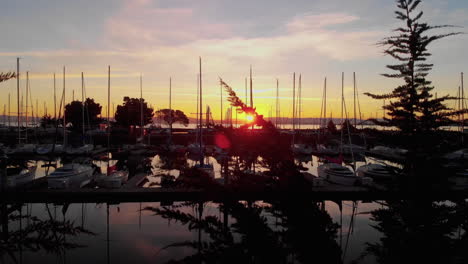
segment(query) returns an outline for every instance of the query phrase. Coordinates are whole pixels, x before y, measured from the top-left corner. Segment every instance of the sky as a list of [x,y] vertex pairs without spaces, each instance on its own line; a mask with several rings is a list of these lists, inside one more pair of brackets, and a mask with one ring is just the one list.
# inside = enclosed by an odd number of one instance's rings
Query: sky
[[[71,102],[74,90],[75,99],[81,99],[81,72],[84,73],[86,96],[94,98],[103,106],[107,106],[107,66],[111,66],[111,104],[120,105],[124,96],[139,97],[139,75],[143,80],[143,97],[156,109],[169,107],[169,78],[172,78],[172,108],[181,109],[190,117],[195,117],[198,65],[198,57],[202,58],[204,103],[211,107],[215,120],[220,116],[220,77],[237,91],[241,98],[245,98],[244,81],[252,64],[253,75],[254,103],[260,113],[268,116],[270,111],[275,114],[276,80],[279,79],[280,110],[282,116],[292,116],[293,73],[302,74],[303,117],[319,117],[324,79],[327,78],[327,115],[340,116],[341,73],[344,72],[345,95],[348,112],[352,113],[353,75],[355,71],[361,108],[365,118],[382,115],[382,102],[364,96],[363,92],[388,93],[401,81],[387,79],[379,74],[387,72],[385,65],[393,62],[376,43],[401,24],[394,18],[395,2],[388,0],[296,0],[292,1],[274,0],[241,1],[223,0],[80,0],[18,0],[3,2],[0,11],[0,72],[16,70],[16,57],[20,57],[22,94],[25,88],[25,71],[29,71],[32,100],[39,103],[39,115],[44,113],[44,102],[50,114],[53,109],[53,73],[57,75],[57,95],[62,91],[62,70],[66,67],[66,100]],[[429,76],[438,95],[455,94],[460,84],[460,73],[468,70],[464,50],[468,45],[468,35],[459,35],[433,43],[429,49],[433,55],[429,61],[436,65]],[[424,13],[422,20],[434,24],[448,24],[461,26],[451,31],[465,31],[468,26],[468,0],[424,0],[420,6]],[[0,108],[8,104],[8,94],[11,93],[11,113],[16,112],[16,80],[0,83]],[[229,103],[223,101],[224,111]]]

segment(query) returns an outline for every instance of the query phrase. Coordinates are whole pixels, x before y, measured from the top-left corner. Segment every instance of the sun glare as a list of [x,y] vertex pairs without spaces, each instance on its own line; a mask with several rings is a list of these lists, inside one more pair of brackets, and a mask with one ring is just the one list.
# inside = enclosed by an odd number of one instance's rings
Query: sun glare
[[252,115],[246,115],[246,117],[245,117],[247,122],[252,122],[254,120],[254,116]]

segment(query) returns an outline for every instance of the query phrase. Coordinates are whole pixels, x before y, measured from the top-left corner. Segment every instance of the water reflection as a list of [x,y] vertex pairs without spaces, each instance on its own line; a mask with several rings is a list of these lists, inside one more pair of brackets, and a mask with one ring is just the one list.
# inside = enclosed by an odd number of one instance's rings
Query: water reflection
[[382,236],[378,243],[368,243],[367,248],[363,256],[367,255],[371,255],[375,256],[378,263],[466,263],[468,256],[466,252],[467,240],[466,234],[467,220],[467,205],[465,201],[451,202],[438,202],[423,200],[417,201],[391,201],[385,202],[385,207],[372,211],[370,220],[375,222],[374,228],[378,230]]
[[378,201],[370,203],[346,201],[315,201],[304,199],[291,199],[275,201],[253,202],[226,201],[222,203],[176,203],[166,207],[159,203],[91,204],[7,204],[1,206],[1,223],[0,256],[2,263],[18,263],[41,262],[81,263],[85,261],[115,263],[137,262],[142,263],[319,263],[466,263],[468,256],[465,249],[467,245],[468,207],[466,201],[429,201],[423,200],[401,201]]

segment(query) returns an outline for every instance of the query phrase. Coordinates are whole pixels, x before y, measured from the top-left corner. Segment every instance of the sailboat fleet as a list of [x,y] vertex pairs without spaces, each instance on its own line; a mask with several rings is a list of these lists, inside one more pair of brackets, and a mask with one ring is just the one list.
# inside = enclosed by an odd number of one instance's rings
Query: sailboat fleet
[[[318,177],[334,184],[346,185],[369,184],[373,181],[384,181],[393,180],[399,172],[395,167],[378,163],[371,163],[357,167],[356,162],[358,156],[366,154],[379,158],[393,160],[405,160],[407,150],[378,146],[366,151],[366,148],[352,143],[349,125],[346,126],[347,131],[348,143],[345,143],[345,121],[351,124],[348,117],[344,95],[344,73],[342,74],[341,97],[341,139],[338,146],[332,147],[318,143],[315,147],[301,142],[302,98],[302,74],[299,75],[296,91],[296,73],[293,77],[292,135],[291,148],[292,153],[299,156],[309,156],[313,155],[325,156],[325,162],[317,167]],[[63,112],[61,128],[57,125],[55,129],[56,135],[60,130],[64,141],[47,144],[38,145],[27,142],[27,129],[23,136],[20,118],[20,107],[19,78],[17,78],[17,87],[18,117],[17,122],[18,142],[15,147],[2,147],[4,153],[10,156],[35,154],[44,156],[53,155],[81,156],[93,153],[94,145],[85,142],[85,94],[84,73],[81,74],[82,130],[83,140],[81,145],[73,146],[67,142],[67,122],[65,117],[66,91],[65,66],[63,72],[63,88],[59,114],[56,120],[60,120],[60,114]],[[128,180],[128,171],[119,169],[109,165],[110,155],[108,154],[107,163],[107,170],[105,174],[95,172],[95,166],[89,163],[72,162],[58,168],[47,176],[48,188],[67,188],[82,187],[93,180],[102,188],[119,188]],[[205,161],[205,153],[209,152],[218,155],[226,155],[227,151],[215,147],[209,148],[204,142],[202,66],[200,57],[199,62],[199,73],[197,77],[197,119],[196,140],[187,146],[175,145],[172,139],[172,122],[170,122],[169,131],[168,151],[172,153],[188,153],[197,157],[197,162],[194,167],[207,173],[214,178],[214,172],[213,165]],[[12,167],[7,170],[7,186],[15,186],[30,181],[34,178],[35,167],[26,168]],[[140,126],[141,136],[132,150],[137,151],[142,147],[147,145],[143,143],[144,136],[142,79],[140,75]],[[325,128],[327,119],[327,80],[325,77],[321,114],[320,127],[318,133]],[[107,124],[107,142],[106,152],[110,153],[110,67],[109,65],[108,80]],[[466,148],[443,156],[447,160],[464,160],[467,156]],[[277,79],[276,126],[279,126],[279,85]],[[27,72],[26,109],[31,101],[29,79]],[[172,78],[169,78],[169,111],[172,111]],[[250,107],[253,107],[252,70],[250,70]],[[352,167],[343,165],[343,156],[351,156]],[[232,125],[232,109],[228,110],[226,121]],[[356,117],[356,102],[354,102],[354,126],[357,126]],[[210,111],[208,106],[205,112],[207,123],[210,118]],[[466,178],[466,171],[459,171],[457,177]],[[55,73],[54,76],[54,116],[56,116],[55,95]],[[26,129],[28,125],[28,110],[26,110]],[[354,74],[354,88],[356,100],[356,82]],[[221,118],[223,110],[221,89]],[[19,77],[19,59],[18,59],[17,73]],[[332,155],[339,158],[327,159]]]

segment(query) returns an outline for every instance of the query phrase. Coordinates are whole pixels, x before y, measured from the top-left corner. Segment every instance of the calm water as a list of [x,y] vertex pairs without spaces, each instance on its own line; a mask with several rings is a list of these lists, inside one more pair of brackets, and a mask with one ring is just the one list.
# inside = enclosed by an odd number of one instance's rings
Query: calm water
[[[172,204],[146,203],[98,204],[93,203],[64,205],[46,204],[3,205],[2,213],[6,206],[12,209],[2,215],[1,242],[1,263],[184,263],[420,263],[466,263],[468,257],[464,254],[468,241],[465,231],[468,226],[468,207],[464,201],[451,202],[417,201],[311,201],[304,199],[272,202],[258,201],[254,203],[240,202],[229,204],[207,203],[176,203]],[[179,171],[164,168],[164,157],[156,156],[149,160],[154,175],[169,173],[177,177]],[[315,175],[319,162],[316,156],[299,162]],[[30,161],[31,165],[39,165],[36,178],[43,177],[46,172],[41,161]],[[214,165],[216,178],[221,177],[220,166],[212,156],[207,160]],[[144,187],[154,187],[153,183],[158,183],[159,177],[151,176]],[[108,162],[94,161],[104,169]],[[188,165],[195,162],[187,158]]]
[[[201,257],[205,263],[309,263],[315,259],[321,263],[399,263],[385,260],[399,260],[426,259],[420,253],[424,251],[430,256],[433,249],[436,256],[432,263],[449,263],[436,258],[448,260],[462,255],[456,248],[466,245],[465,230],[466,217],[461,222],[455,215],[466,215],[466,210],[451,203],[400,201],[388,206],[380,202],[369,203],[344,201],[340,210],[337,202],[326,201],[323,207],[321,202],[285,201],[271,204],[259,202],[250,205],[241,202],[228,207],[226,215],[223,204],[207,203],[202,205],[177,203],[170,206],[162,206],[158,203],[86,204],[70,204],[66,210],[63,205],[45,204],[27,204],[10,214],[7,226],[2,225],[2,263],[84,263],[166,263],[174,260],[183,263],[199,263]],[[413,214],[412,210],[418,211],[421,215]],[[406,256],[402,252],[416,254]]]

